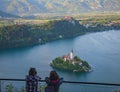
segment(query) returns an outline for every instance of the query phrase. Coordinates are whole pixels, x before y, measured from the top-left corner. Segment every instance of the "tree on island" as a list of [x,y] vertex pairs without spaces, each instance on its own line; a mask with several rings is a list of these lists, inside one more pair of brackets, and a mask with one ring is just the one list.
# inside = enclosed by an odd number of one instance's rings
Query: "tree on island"
[[57,69],[69,71],[76,72],[86,72],[91,70],[91,66],[88,64],[89,63],[83,60],[79,57],[78,56],[74,56],[73,51],[72,49],[71,52],[67,55],[63,55],[62,57],[58,57],[51,61],[53,62],[49,64],[54,68],[58,68]]

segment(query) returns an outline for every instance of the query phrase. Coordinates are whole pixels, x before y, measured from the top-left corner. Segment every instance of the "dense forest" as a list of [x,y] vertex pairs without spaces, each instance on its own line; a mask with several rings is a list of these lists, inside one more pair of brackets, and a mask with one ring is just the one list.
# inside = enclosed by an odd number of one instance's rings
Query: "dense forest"
[[112,29],[120,29],[120,26],[115,24],[116,25],[112,24],[111,26],[101,25],[103,24],[98,24],[94,26],[87,26],[87,28],[84,24],[80,24],[80,21],[76,20],[72,17],[66,17],[66,18],[58,20],[51,20],[47,22],[40,24],[28,24],[26,23],[20,24],[4,25],[0,26],[0,49],[10,48],[21,47],[31,46],[33,45],[46,43],[46,42],[55,40],[60,39],[70,38],[73,37],[84,34],[90,32],[94,32],[107,30]]
[[22,47],[27,46],[38,44],[41,44],[46,42],[55,40],[60,39],[69,38],[67,37],[72,37],[85,33],[86,28],[79,24],[79,22],[73,19],[67,20],[68,19],[64,20],[60,20],[50,21],[44,24],[39,25],[23,24],[17,24],[5,26],[0,26],[0,47],[1,49],[6,48]]

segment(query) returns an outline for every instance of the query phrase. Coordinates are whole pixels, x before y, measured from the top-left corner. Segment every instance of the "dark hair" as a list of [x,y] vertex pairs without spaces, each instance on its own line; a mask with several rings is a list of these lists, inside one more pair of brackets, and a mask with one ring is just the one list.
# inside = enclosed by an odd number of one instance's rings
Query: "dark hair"
[[49,76],[50,80],[55,80],[59,79],[59,76],[56,71],[54,71],[54,70],[50,72],[50,78]]
[[37,73],[36,69],[34,68],[30,68],[29,73],[29,75],[35,76]]

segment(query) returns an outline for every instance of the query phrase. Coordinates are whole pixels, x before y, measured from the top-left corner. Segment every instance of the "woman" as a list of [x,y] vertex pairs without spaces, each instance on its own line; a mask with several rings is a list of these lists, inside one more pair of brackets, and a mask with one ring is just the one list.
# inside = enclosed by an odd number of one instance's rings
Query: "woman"
[[[63,78],[59,78],[59,76],[56,71],[51,71],[49,77],[46,77],[45,82],[46,80],[47,86],[45,90],[46,92],[47,88],[48,87],[54,87],[54,92],[59,92],[59,88],[63,81]],[[49,90],[50,90],[50,89],[49,88]]]
[[26,92],[38,92],[38,81],[41,79],[38,75],[37,77],[37,72],[35,68],[30,68],[29,73],[30,74],[26,76]]

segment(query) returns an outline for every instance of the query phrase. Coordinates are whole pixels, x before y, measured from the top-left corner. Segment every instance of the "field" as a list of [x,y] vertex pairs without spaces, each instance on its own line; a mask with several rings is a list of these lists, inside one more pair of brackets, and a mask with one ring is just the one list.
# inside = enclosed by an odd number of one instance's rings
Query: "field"
[[16,19],[17,18],[11,19],[13,18],[9,19],[11,18],[0,18],[0,26],[14,25],[14,24],[18,25],[25,24],[30,24],[35,25],[33,24],[38,25],[43,24],[49,21],[53,20],[57,20],[64,19],[65,16],[70,16],[76,19],[77,21],[78,19],[81,24],[87,24],[92,25],[101,24],[105,25],[108,24],[106,25],[113,23],[115,23],[120,24],[120,13],[97,13],[99,14],[95,13],[89,13],[91,14],[87,13],[89,14],[78,14],[68,15],[70,14],[66,15],[58,15],[54,16],[56,15],[50,15],[52,14],[45,16],[47,15],[39,15],[33,19],[18,18]]

